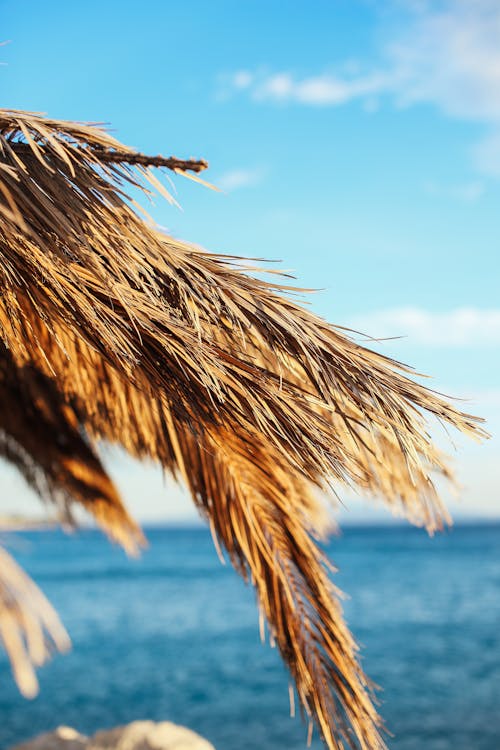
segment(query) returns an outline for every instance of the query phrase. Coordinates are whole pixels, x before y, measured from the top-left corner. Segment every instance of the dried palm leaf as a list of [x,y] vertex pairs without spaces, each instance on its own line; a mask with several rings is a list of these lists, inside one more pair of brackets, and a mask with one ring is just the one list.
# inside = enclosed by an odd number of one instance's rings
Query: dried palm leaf
[[144,541],[143,535],[124,507],[115,487],[105,471],[98,456],[83,433],[84,427],[71,404],[65,401],[55,382],[31,365],[16,368],[9,350],[0,344],[0,455],[16,465],[28,483],[42,498],[55,502],[61,509],[66,519],[71,520],[71,506],[76,503],[89,510],[110,537],[123,545],[133,555]]
[[447,518],[433,486],[432,470],[451,478],[449,469],[427,433],[424,411],[472,436],[484,436],[480,419],[464,413],[414,380],[409,369],[364,347],[294,302],[286,285],[259,280],[229,257],[211,255],[165,235],[137,215],[126,195],[126,187],[162,187],[149,171],[149,165],[198,171],[206,164],[137,154],[97,127],[50,120],[34,114],[0,111],[0,352],[0,451],[18,466],[38,492],[68,508],[76,501],[88,509],[109,535],[134,550],[143,539],[127,513],[95,450],[99,440],[121,445],[134,457],[150,458],[187,483],[194,500],[239,572],[255,585],[262,612],[295,681],[302,706],[318,726],[329,748],[382,749],[378,718],[321,552],[314,540],[325,530],[325,516],[311,490],[327,490],[340,482],[383,497],[388,504],[433,531]]
[[40,666],[48,659],[53,648],[63,651],[69,650],[70,644],[69,638],[52,607],[40,591],[1,546],[0,549],[0,638],[9,654],[15,679],[23,696],[34,697],[38,691],[38,685],[33,666]]

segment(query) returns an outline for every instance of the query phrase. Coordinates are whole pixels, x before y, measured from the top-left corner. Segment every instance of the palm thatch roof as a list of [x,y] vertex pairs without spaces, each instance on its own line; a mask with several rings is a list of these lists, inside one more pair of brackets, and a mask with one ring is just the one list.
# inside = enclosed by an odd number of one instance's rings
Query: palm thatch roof
[[[314,490],[337,490],[343,484],[384,499],[391,508],[433,531],[447,518],[430,475],[434,470],[451,479],[449,468],[427,433],[425,412],[471,436],[483,436],[480,420],[461,411],[411,378],[411,370],[356,343],[349,335],[297,304],[289,286],[256,278],[234,258],[209,254],[166,235],[136,213],[126,188],[161,188],[149,166],[201,171],[205,163],[146,156],[126,147],[98,127],[52,120],[18,111],[0,111],[0,455],[15,464],[38,493],[70,516],[75,503],[83,506],[110,537],[134,554],[144,542],[141,530],[128,513],[98,454],[101,441],[122,446],[132,457],[152,459],[188,485],[195,504],[242,577],[253,584],[270,632],[290,670],[305,714],[315,721],[328,747],[376,750],[384,746],[369,684],[358,663],[356,645],[343,620],[337,594],[328,576],[328,565],[316,541],[325,528],[324,511]],[[3,553],[0,559],[0,631],[21,689],[29,695],[36,689],[31,663],[42,663],[49,644],[65,648],[66,638],[49,607]]]

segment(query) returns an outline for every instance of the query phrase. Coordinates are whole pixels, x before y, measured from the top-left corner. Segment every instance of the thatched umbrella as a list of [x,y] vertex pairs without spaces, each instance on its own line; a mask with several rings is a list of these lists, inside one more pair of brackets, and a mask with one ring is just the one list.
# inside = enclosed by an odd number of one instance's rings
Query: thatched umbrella
[[[120,445],[136,458],[151,458],[188,485],[194,501],[239,573],[256,587],[259,606],[295,682],[301,704],[331,748],[382,749],[379,720],[329,576],[326,561],[315,541],[325,528],[324,512],[314,493],[343,483],[384,499],[393,508],[434,531],[445,517],[429,473],[434,469],[450,478],[449,470],[427,434],[423,410],[471,435],[481,435],[480,419],[467,415],[408,377],[409,369],[363,347],[295,302],[287,286],[254,278],[232,258],[208,254],[163,234],[135,212],[124,191],[127,186],[159,185],[148,168],[152,165],[182,171],[203,169],[204,163],[145,157],[115,140],[100,128],[58,121],[12,110],[0,113],[0,453],[16,465],[39,494],[57,504],[68,517],[74,504],[84,505],[108,535],[134,554],[144,541],[140,529],[127,512],[97,453],[100,441]],[[37,690],[32,666],[42,662],[50,646],[66,647],[66,637],[48,605],[3,552],[0,571],[0,631],[21,689],[28,695]]]

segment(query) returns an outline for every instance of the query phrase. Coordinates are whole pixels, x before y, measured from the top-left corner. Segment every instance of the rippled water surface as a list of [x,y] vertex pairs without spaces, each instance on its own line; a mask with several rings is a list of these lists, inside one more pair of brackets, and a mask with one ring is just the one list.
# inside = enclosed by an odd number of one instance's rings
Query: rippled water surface
[[[5,657],[0,653],[0,749],[64,722],[85,733],[141,718],[166,719],[190,726],[210,739],[218,750],[297,750],[305,747],[306,732],[299,719],[289,719],[288,678],[275,651],[260,644],[254,595],[228,567],[221,566],[206,529],[154,529],[147,531],[151,547],[140,561],[129,561],[97,533],[86,531],[70,538],[59,532],[28,532],[4,539],[20,563],[28,570],[56,606],[72,637],[73,652],[56,658],[40,672],[41,695],[31,703],[20,698],[13,686]],[[464,526],[431,540],[421,531],[403,527],[349,529],[329,545],[328,552],[340,569],[334,581],[351,596],[345,603],[346,616],[363,648],[363,665],[373,680],[383,687],[381,711],[393,736],[388,739],[389,747],[398,750],[500,750],[500,526]]]

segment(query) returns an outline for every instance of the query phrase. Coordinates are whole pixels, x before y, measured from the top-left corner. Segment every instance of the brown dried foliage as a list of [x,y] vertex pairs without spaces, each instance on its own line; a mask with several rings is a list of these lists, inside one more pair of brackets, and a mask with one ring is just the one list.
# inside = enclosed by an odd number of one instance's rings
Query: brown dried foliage
[[70,646],[70,641],[56,614],[47,600],[27,575],[23,572],[9,555],[0,546],[0,639],[11,657],[14,676],[23,695],[27,697],[33,697],[38,693],[38,688],[34,667],[42,665],[49,657],[52,650],[67,651]]
[[[195,502],[238,571],[255,586],[261,611],[294,679],[301,704],[331,748],[382,749],[379,721],[323,556],[315,540],[325,528],[324,512],[312,491],[343,483],[384,499],[393,508],[433,531],[447,518],[429,476],[434,469],[451,479],[450,472],[426,431],[423,411],[473,436],[483,435],[479,419],[464,413],[408,377],[409,369],[365,348],[296,303],[285,285],[258,280],[228,257],[211,255],[167,236],[137,216],[125,194],[126,185],[146,189],[144,180],[165,192],[148,169],[149,164],[188,168],[133,152],[96,127],[49,120],[37,115],[3,110],[0,123],[0,453],[16,464],[39,494],[55,502],[67,516],[74,502],[84,506],[111,537],[133,552],[143,543],[141,532],[124,507],[99,458],[96,446],[100,440],[123,446],[133,457],[153,459],[188,484]],[[33,693],[33,676],[27,689],[18,669],[26,669],[27,609],[20,599],[0,597],[0,622],[17,623],[17,636],[4,639],[21,686]],[[2,557],[2,592],[8,588],[10,562]],[[35,664],[41,654],[27,648]],[[54,633],[54,622],[44,622],[47,630]]]

